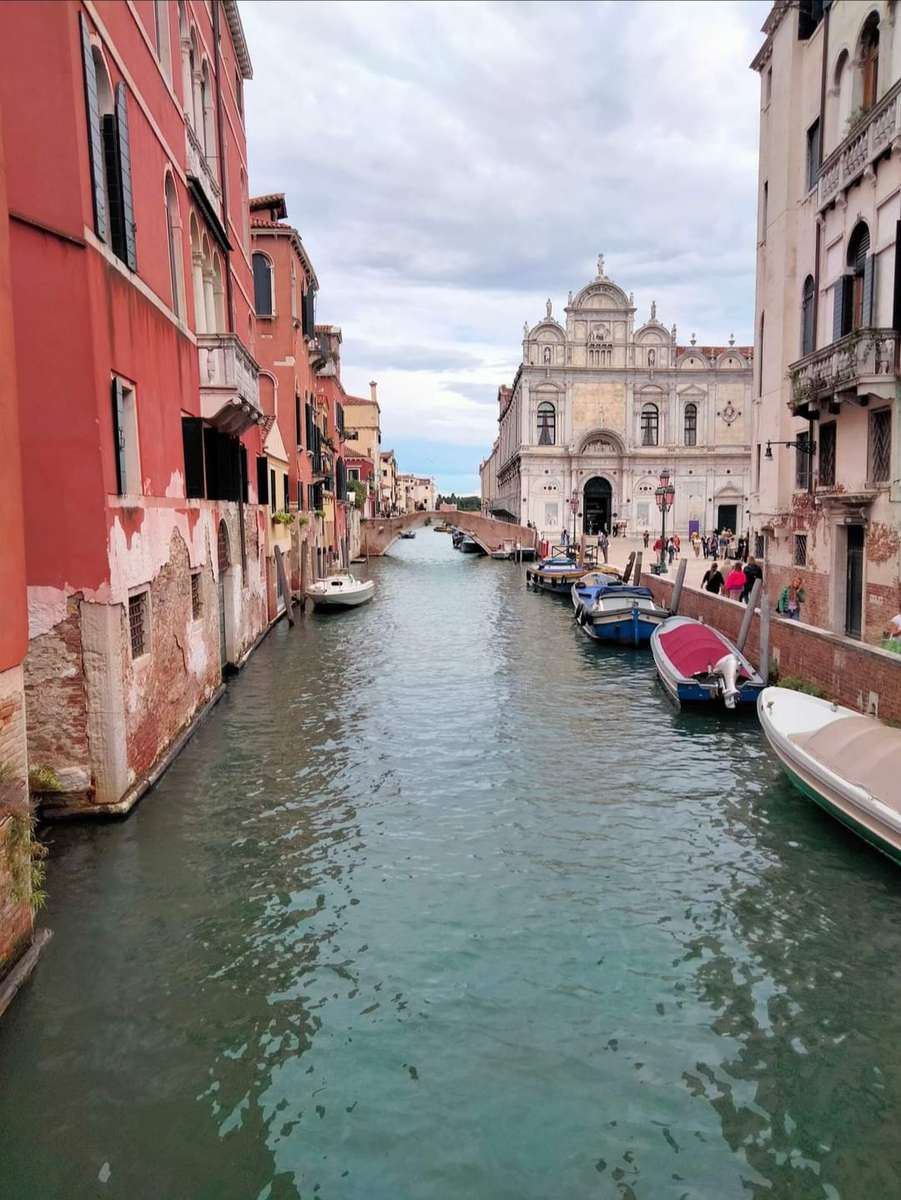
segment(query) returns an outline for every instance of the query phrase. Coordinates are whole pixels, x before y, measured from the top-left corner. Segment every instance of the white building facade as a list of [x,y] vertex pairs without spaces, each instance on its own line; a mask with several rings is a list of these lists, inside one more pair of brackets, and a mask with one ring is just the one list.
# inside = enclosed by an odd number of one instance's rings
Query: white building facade
[[654,303],[648,320],[636,327],[634,300],[605,274],[601,256],[596,277],[567,302],[563,324],[554,317],[549,299],[544,320],[524,330],[521,363],[512,386],[499,388],[499,435],[488,458],[481,465],[482,511],[488,515],[535,526],[547,539],[558,539],[564,527],[577,536],[617,528],[629,535],[660,531],[654,495],[661,469],[670,469],[677,499],[667,525],[684,536],[694,529],[704,534],[726,528],[738,534],[747,531],[750,460],[752,353],[750,347],[722,346],[678,345],[675,325],[669,329],[657,318]]
[[771,595],[799,574],[806,593],[801,619],[847,636],[877,643],[901,603],[901,439],[898,390],[901,313],[901,30],[895,3],[836,0],[830,4],[776,0],[764,26],[765,42],[752,65],[761,78],[756,323],[751,522],[765,555]]

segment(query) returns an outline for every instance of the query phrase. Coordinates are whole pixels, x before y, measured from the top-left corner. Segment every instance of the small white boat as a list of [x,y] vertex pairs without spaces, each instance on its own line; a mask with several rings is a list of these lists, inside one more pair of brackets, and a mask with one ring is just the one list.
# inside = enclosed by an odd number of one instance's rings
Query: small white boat
[[758,715],[765,735],[795,788],[901,866],[901,730],[892,729],[881,721],[823,699],[780,687],[766,687],[758,698]]
[[316,608],[346,608],[358,606],[370,600],[374,593],[374,580],[358,580],[350,574],[342,574],[328,577],[309,586],[306,592],[307,597],[312,600]]

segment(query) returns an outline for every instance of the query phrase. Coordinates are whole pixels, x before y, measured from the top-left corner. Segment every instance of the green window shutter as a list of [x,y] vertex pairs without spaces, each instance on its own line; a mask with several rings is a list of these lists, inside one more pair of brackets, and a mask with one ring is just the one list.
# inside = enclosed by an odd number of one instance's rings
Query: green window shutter
[[875,299],[875,282],[876,272],[875,255],[871,254],[866,257],[864,268],[863,288],[862,323],[864,328],[868,328],[874,325]]
[[134,207],[130,161],[130,144],[128,123],[127,96],[125,86],[121,82],[116,85],[115,94],[116,126],[116,139],[119,174],[118,179],[119,198],[121,206],[124,237],[124,255],[120,255],[132,272],[137,270]]
[[833,287],[833,330],[832,341],[838,341],[846,331],[846,318],[850,319],[850,315],[851,277],[846,275],[841,275]]
[[111,387],[114,453],[115,458],[117,491],[118,495],[125,495],[127,490],[124,419],[124,389],[120,380],[113,378]]
[[89,141],[89,154],[92,188],[94,227],[98,237],[107,242],[109,235],[108,216],[104,180],[103,145],[97,88],[96,70],[92,53],[88,26],[84,14],[80,11],[79,18],[82,47],[86,115]]
[[268,504],[269,497],[268,478],[268,461],[266,457],[262,456],[258,456],[256,460],[257,468],[257,501],[260,505],[264,505]]

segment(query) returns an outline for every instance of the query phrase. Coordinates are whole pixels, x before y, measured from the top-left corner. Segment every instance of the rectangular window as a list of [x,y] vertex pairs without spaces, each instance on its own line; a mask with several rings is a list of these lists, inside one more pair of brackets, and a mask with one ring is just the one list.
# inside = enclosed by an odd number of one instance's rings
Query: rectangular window
[[238,439],[208,426],[204,426],[202,431],[206,490],[205,495],[207,499],[238,501],[243,497],[245,471],[242,468],[241,444]]
[[766,241],[768,221],[768,181],[764,181],[762,190],[761,207],[761,214],[759,240],[762,242]]
[[265,456],[258,456],[256,460],[257,466],[257,502],[262,505],[268,504],[269,498],[268,475],[268,461]]
[[765,560],[766,556],[766,539],[765,535],[757,533],[759,534],[755,534],[755,548],[754,552],[755,556],[758,560]]
[[302,481],[298,481],[297,486],[297,507],[298,511],[303,511],[304,507],[304,485]]
[[891,408],[887,407],[872,411],[869,415],[869,481],[875,483],[888,483],[891,475],[891,427],[892,417]]
[[806,184],[808,192],[815,187],[820,165],[820,123],[818,118],[807,130],[806,139]]
[[115,377],[112,381],[112,409],[117,491],[119,495],[138,495],[142,493],[135,394],[134,389]]
[[794,535],[793,560],[793,565],[804,568],[807,564],[807,541],[808,535],[805,533]]
[[360,477],[359,468],[348,468],[348,479],[353,480],[359,481]]
[[290,509],[290,502],[289,479],[288,474],[283,474],[283,489],[284,507],[283,511],[288,512]]
[[761,444],[757,442],[755,452],[755,490],[759,490],[760,484],[761,460]]
[[301,448],[303,444],[301,424],[302,419],[301,416],[302,403],[300,395],[296,393],[295,398],[295,445]]
[[269,475],[270,487],[270,508],[272,513],[277,512],[277,498],[276,473],[274,469],[270,469]]
[[766,70],[764,81],[764,105],[766,108],[770,104],[772,97],[772,66]]
[[818,451],[819,456],[818,467],[818,481],[820,487],[832,487],[835,483],[836,451],[836,439],[837,427],[835,421],[820,424],[819,428]]
[[199,620],[202,614],[202,581],[200,569],[191,572],[191,607],[193,620]]
[[796,474],[795,485],[797,490],[805,490],[809,487],[811,475],[811,456],[809,452],[809,434],[805,432],[797,433],[796,442]]
[[182,417],[183,446],[185,470],[185,493],[187,498],[201,498],[205,497],[203,422],[200,418]]
[[145,590],[129,597],[128,604],[130,639],[132,659],[137,659],[149,651],[148,602],[148,592]]
[[302,313],[302,331],[304,336],[311,338],[315,335],[315,292],[312,286],[308,284],[303,294]]

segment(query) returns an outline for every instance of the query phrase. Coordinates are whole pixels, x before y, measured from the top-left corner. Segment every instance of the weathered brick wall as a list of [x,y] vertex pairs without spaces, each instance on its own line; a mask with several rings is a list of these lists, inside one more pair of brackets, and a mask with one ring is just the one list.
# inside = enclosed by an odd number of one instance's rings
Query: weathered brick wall
[[18,846],[14,836],[16,823],[20,832],[29,810],[28,800],[24,681],[22,668],[16,667],[0,673],[0,978],[5,973],[25,948],[31,937],[33,923],[30,905],[13,895],[14,882],[27,888],[30,866],[27,846]]
[[[878,716],[901,721],[901,656],[800,622],[791,621],[772,615],[770,625],[770,655],[781,676],[798,676],[818,686],[830,699],[865,712],[872,694],[878,706]],[[733,641],[737,637],[746,608],[743,604],[685,586],[678,611],[683,615],[702,620],[718,629]],[[651,588],[656,599],[665,607],[670,603],[673,581],[642,574],[642,583]],[[759,662],[759,615],[755,613],[745,649],[748,658],[755,664]]]
[[800,568],[779,566],[768,562],[766,569],[767,588],[773,612],[783,588],[789,585],[795,577],[800,577],[804,589],[805,599],[802,609],[801,616],[804,623],[828,628],[830,621],[830,581],[828,576],[820,572]]
[[28,755],[32,767],[49,767],[55,770],[73,769],[89,780],[91,772],[80,616],[80,594],[68,597],[66,618],[49,631],[31,639],[24,665],[27,720]]

